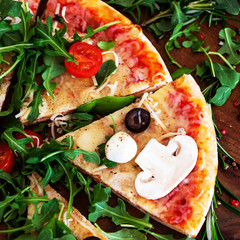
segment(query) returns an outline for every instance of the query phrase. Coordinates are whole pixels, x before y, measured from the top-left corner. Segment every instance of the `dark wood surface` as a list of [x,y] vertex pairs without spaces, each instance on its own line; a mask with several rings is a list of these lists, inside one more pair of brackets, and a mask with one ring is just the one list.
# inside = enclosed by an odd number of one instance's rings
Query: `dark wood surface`
[[[234,103],[240,96],[240,85],[239,83],[235,90],[233,90],[231,96],[225,104],[221,107],[213,107],[213,111],[216,123],[220,130],[225,129],[227,133],[220,141],[223,147],[234,157],[237,164],[240,164],[240,120],[238,120],[238,116],[240,113],[240,106],[235,108]],[[240,240],[240,217],[232,213],[221,205],[216,210],[219,226],[225,240]],[[240,197],[240,170],[235,168],[235,171],[231,165],[228,169],[224,171],[219,165],[218,176],[222,183],[237,196]],[[181,49],[179,50],[175,50],[170,53],[177,59],[179,63],[186,67],[194,67],[198,64],[203,62],[206,58],[202,53],[192,53],[190,49]],[[205,22],[201,27],[201,31],[197,34],[198,36],[202,35],[206,37],[205,46],[210,45],[212,51],[216,51],[220,48],[218,44],[219,43],[218,34],[221,28],[221,25],[213,26],[210,29]],[[167,65],[170,72],[171,73],[178,68],[173,65],[168,65],[169,60],[165,52],[164,47],[168,37],[166,37],[158,42],[157,43],[153,35],[144,29],[144,33],[148,37],[159,52]],[[73,204],[86,216],[88,215],[87,208],[88,210],[88,201],[84,193],[80,193]],[[182,235],[160,224],[153,220],[151,220],[154,226],[154,232],[165,234],[173,234],[175,238],[180,238]],[[98,224],[106,231],[112,232],[119,229],[108,219],[99,219]],[[143,214],[128,204],[127,205],[127,211],[137,217],[142,217]],[[240,22],[228,21],[226,25],[236,31],[240,26]],[[54,186],[56,190],[59,190],[67,198],[67,191],[61,186]],[[201,239],[205,229],[205,225],[204,225],[196,239]],[[113,195],[110,201],[113,206],[116,202],[117,197]],[[214,61],[220,62],[218,57],[213,57]],[[0,236],[0,240],[7,239],[5,236]],[[148,240],[152,240],[156,238],[148,236]],[[240,66],[238,66],[236,71],[240,72]],[[236,37],[240,40],[240,36]],[[195,79],[199,82],[199,79]]]

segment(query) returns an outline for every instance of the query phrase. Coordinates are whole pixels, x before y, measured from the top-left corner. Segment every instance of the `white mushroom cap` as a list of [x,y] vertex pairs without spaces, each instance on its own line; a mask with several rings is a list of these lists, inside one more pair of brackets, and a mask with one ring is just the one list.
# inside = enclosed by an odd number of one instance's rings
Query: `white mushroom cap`
[[112,136],[107,143],[105,147],[105,150],[106,158],[112,161],[119,163],[125,163],[133,159],[135,156],[137,152],[137,145],[135,141],[130,135],[125,132],[118,132]]
[[144,171],[139,173],[135,181],[135,188],[139,195],[147,199],[157,199],[167,195],[169,193],[191,172],[195,165],[197,160],[198,154],[198,150],[197,145],[193,138],[186,136],[176,136],[169,142],[167,146],[160,144],[157,140],[153,139],[150,140],[143,150],[138,156],[135,161],[142,169]]

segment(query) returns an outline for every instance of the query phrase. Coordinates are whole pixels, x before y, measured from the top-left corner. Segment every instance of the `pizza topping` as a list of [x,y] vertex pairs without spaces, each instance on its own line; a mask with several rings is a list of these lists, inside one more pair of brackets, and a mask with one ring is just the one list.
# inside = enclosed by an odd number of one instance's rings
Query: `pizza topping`
[[137,145],[135,141],[130,135],[125,132],[117,132],[117,133],[113,135],[107,143],[105,147],[106,158],[112,161],[119,163],[125,163],[133,159],[137,152]]
[[102,64],[102,57],[101,50],[98,48],[94,46],[84,42],[76,42],[70,47],[69,52],[72,56],[73,54],[75,59],[78,63],[76,64],[72,62],[65,60],[65,66],[68,72],[72,75],[79,78],[87,78],[92,76],[96,74],[100,68]]
[[167,195],[169,193],[191,172],[195,165],[197,160],[198,154],[198,149],[196,143],[192,137],[186,136],[177,136],[170,140],[167,146],[163,145],[156,140],[155,139],[151,139],[140,154],[138,156],[135,162],[141,167],[143,171],[139,173],[135,181],[136,192],[137,191],[139,195],[147,199],[157,199]]
[[127,113],[125,119],[125,124],[128,130],[135,133],[139,133],[142,132],[147,129],[150,123],[151,118],[150,117],[150,113],[146,110],[142,108],[134,108]]
[[6,143],[1,142],[0,145],[0,170],[3,170],[4,172],[11,173],[14,167],[15,163],[15,159],[13,151],[10,148]]

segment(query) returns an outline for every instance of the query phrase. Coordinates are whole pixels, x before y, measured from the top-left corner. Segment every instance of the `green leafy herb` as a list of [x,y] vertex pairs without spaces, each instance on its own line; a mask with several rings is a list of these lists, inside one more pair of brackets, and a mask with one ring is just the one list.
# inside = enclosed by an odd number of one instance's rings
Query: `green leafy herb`
[[89,220],[93,222],[94,222],[100,217],[110,217],[115,224],[118,225],[130,225],[135,227],[139,229],[146,228],[152,228],[152,226],[149,222],[149,217],[148,213],[144,218],[136,218],[132,216],[126,211],[126,207],[124,203],[121,199],[118,199],[118,204],[117,206],[113,208],[109,206],[104,202],[97,202],[93,204],[92,205],[89,210],[91,212],[89,215]]
[[[222,54],[227,54],[228,56],[227,60],[228,60],[230,64],[236,65],[240,63],[240,56],[238,53],[238,52],[240,49],[240,44],[238,41],[237,43],[233,42],[232,37],[233,37],[237,34],[232,29],[228,28],[223,28],[219,33],[219,37],[222,39],[224,39],[224,45],[217,51]],[[239,12],[239,9],[238,10]]]
[[115,46],[116,42],[117,41],[101,41],[97,43],[97,46],[102,49],[105,50],[110,50],[111,49]]
[[134,99],[134,96],[118,97],[111,96],[107,96],[97,99],[96,99],[85,104],[79,106],[76,110],[76,112],[99,113],[97,114],[100,114],[105,115],[111,113],[128,105],[132,103]]
[[19,2],[6,0],[2,0],[0,3],[0,16],[2,19],[10,15],[11,17],[15,17],[19,16],[19,15],[21,8],[21,4],[23,3]]
[[116,232],[110,233],[105,232],[101,229],[100,229],[98,225],[96,225],[99,231],[103,233],[108,239],[113,240],[119,239],[120,240],[137,240],[135,239],[141,240],[145,240],[147,239],[145,235],[139,231],[135,229],[122,229]]
[[117,68],[114,61],[113,60],[109,60],[105,62],[104,62],[101,67],[97,73],[95,77],[96,77],[96,82],[97,80],[98,86],[97,85],[98,89],[104,82]]
[[189,74],[194,71],[194,69],[183,67],[176,70],[176,71],[171,74],[172,79],[175,80],[179,78],[184,74]]
[[239,8],[240,8],[239,4],[237,0],[231,0],[227,1],[223,0],[216,0],[217,3],[223,6],[227,13],[228,12],[230,14],[234,15],[238,15],[239,13]]
[[65,71],[65,67],[62,64],[64,60],[64,58],[60,57],[50,56],[45,54],[44,53],[43,58],[44,63],[47,67],[42,74],[43,84],[43,85],[47,91],[52,97],[55,101],[55,98],[53,94],[53,90],[55,89],[57,85],[56,82],[52,82],[51,80],[56,77],[60,75]]

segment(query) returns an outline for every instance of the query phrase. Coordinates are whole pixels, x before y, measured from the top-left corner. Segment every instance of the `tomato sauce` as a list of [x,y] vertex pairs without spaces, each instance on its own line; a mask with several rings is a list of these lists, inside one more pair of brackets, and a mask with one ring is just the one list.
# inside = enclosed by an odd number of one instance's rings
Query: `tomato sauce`
[[[96,45],[98,41],[116,41],[115,51],[120,58],[130,70],[130,72],[127,84],[137,83],[146,80],[151,88],[160,80],[162,81],[166,80],[159,77],[154,79],[154,75],[159,72],[163,72],[163,66],[159,62],[157,54],[147,49],[147,43],[142,41],[138,36],[141,32],[141,28],[131,26],[122,24],[121,26],[117,25],[109,27],[107,30],[98,33],[93,36],[93,45]],[[66,12],[65,17],[67,21],[68,34],[72,36],[75,32],[86,33],[87,26],[90,25],[94,29],[103,25],[104,25],[104,19],[102,19],[98,16],[99,12],[98,9],[87,9],[81,6],[78,1],[74,2],[63,0],[51,0],[48,2],[46,15],[48,16],[54,17],[58,2],[60,5],[60,17],[62,12],[63,7],[66,7]],[[119,20],[117,19],[112,19],[112,21]]]

